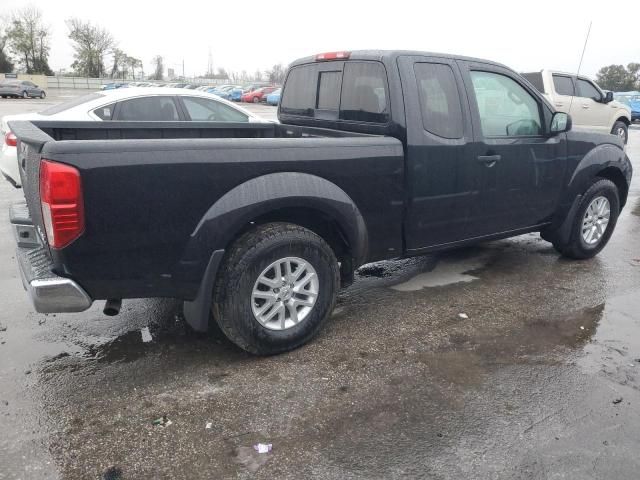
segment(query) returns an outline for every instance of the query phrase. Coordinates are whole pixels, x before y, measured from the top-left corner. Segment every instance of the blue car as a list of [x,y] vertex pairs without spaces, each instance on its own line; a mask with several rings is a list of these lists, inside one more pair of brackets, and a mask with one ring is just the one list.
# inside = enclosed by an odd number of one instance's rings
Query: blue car
[[243,93],[243,89],[241,88],[235,88],[231,90],[230,95],[230,99],[233,101],[240,102]]
[[614,98],[618,101],[630,107],[631,111],[631,122],[640,121],[640,92],[636,91],[630,92],[622,92],[614,94]]
[[266,103],[269,105],[277,106],[279,104],[281,93],[281,88],[278,88],[278,89],[274,91],[266,96]]

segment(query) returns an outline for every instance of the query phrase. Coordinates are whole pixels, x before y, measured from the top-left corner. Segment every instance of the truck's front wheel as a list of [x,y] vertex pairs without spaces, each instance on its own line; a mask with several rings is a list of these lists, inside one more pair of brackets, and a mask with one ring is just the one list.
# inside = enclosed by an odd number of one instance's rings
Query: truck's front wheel
[[612,129],[611,133],[617,136],[621,139],[622,139],[625,145],[627,144],[628,140],[628,127],[625,122],[620,121],[616,121]]
[[333,309],[339,284],[339,272],[337,260],[330,246],[320,237],[309,230],[299,226],[285,223],[272,223],[260,226],[240,237],[232,247],[226,256],[214,289],[213,312],[215,320],[228,338],[242,348],[254,354],[274,354],[293,349],[305,343],[314,336]]
[[562,254],[567,257],[577,259],[587,259],[595,256],[604,248],[614,231],[619,213],[619,198],[617,186],[609,179],[597,179],[585,192],[573,221],[569,241],[565,244],[553,243],[554,247]]

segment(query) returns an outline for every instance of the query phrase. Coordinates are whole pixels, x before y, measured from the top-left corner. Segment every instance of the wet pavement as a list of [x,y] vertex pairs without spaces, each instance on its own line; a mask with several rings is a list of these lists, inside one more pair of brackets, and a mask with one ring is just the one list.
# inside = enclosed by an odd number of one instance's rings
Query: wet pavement
[[[104,317],[101,304],[80,314],[35,315],[21,286],[13,252],[14,242],[8,224],[8,204],[19,199],[21,192],[0,181],[0,422],[0,479],[77,479],[272,478],[372,479],[376,478],[553,479],[637,479],[640,464],[640,181],[636,174],[628,202],[610,244],[596,259],[580,262],[564,260],[535,233],[440,255],[367,265],[360,270],[353,285],[341,293],[334,315],[314,341],[292,353],[266,358],[253,357],[240,351],[217,333],[195,334],[185,326],[178,303],[171,300],[125,300],[120,316]],[[640,130],[631,131],[629,154],[640,173]],[[259,442],[273,444],[272,452],[259,455],[252,446]],[[143,342],[143,327],[149,327],[152,341]],[[8,112],[1,101],[0,116]]]

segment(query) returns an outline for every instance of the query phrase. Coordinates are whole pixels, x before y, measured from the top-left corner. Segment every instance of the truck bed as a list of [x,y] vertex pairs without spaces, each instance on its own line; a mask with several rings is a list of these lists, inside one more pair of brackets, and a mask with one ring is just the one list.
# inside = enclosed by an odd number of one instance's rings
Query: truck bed
[[[56,274],[72,276],[94,299],[166,296],[193,299],[212,251],[225,247],[226,232],[202,229],[213,208],[225,203],[225,194],[249,184],[240,194],[249,197],[260,192],[262,179],[282,172],[307,197],[328,195],[332,192],[316,191],[318,183],[309,179],[320,179],[345,192],[363,218],[367,261],[402,254],[402,221],[404,205],[404,155],[402,143],[395,138],[280,124],[237,124],[140,122],[12,122],[11,127],[20,141],[19,158],[26,202],[34,225],[42,230],[39,191],[39,169],[41,157],[71,165],[80,170],[85,206],[85,233],[63,250],[48,250]],[[304,209],[306,200],[301,200],[299,207]]]

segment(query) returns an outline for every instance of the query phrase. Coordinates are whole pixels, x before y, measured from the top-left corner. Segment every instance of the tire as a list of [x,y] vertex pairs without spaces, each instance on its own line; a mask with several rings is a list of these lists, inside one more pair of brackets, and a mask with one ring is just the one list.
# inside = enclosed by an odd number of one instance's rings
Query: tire
[[22,98],[26,99],[29,98],[28,92],[27,91],[23,91],[22,94]]
[[[308,342],[319,330],[333,310],[340,282],[338,263],[333,251],[323,239],[308,229],[288,223],[271,223],[259,226],[241,236],[227,252],[214,288],[212,307],[213,316],[219,327],[230,340],[244,350],[257,355],[270,355],[292,350]],[[254,298],[252,293],[265,286],[258,286],[258,277],[263,278],[271,265],[284,259],[301,259],[316,272],[315,303],[305,312],[306,307],[295,305],[287,309],[281,301],[274,301],[273,306],[283,312],[281,317],[279,312],[268,324],[259,322],[254,310],[267,309],[263,317],[272,313],[271,307],[267,308],[267,301]],[[277,295],[285,295],[285,302],[296,301],[300,293],[293,293],[289,286],[282,286],[282,290],[269,287],[264,293],[270,295],[278,290]],[[290,317],[287,328],[280,329],[285,323],[284,317],[291,314],[291,308],[304,317],[296,325]],[[302,268],[301,273],[303,280],[309,275],[309,270]],[[291,268],[294,274],[299,267],[294,264]],[[280,278],[274,271],[273,278]],[[306,302],[310,301],[311,296],[306,296]]]
[[[607,244],[615,228],[619,213],[619,193],[615,184],[611,181],[607,179],[597,179],[586,191],[583,196],[572,224],[569,240],[566,244],[562,245],[557,242],[553,244],[555,249],[564,256],[573,259],[586,259],[591,258],[598,254]],[[609,216],[609,220],[604,232],[596,243],[589,244],[585,239],[583,233],[583,222],[585,222],[587,210],[594,201],[603,197],[608,201],[610,211]]]
[[623,139],[625,145],[627,144],[628,140],[628,127],[625,122],[620,121],[616,121],[612,129],[611,133]]
[[260,98],[256,96],[257,97],[253,97],[253,103],[260,103]]
[[40,95],[41,100],[42,99],[45,99],[46,98],[46,94],[43,90]]
[[5,99],[8,97],[4,95],[3,94],[2,98]]

